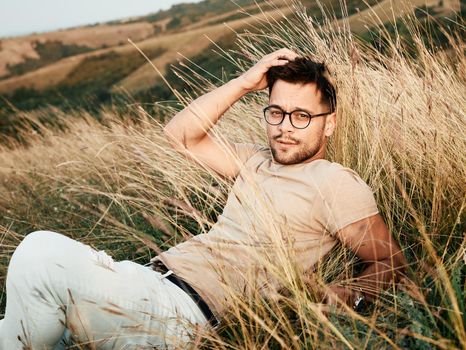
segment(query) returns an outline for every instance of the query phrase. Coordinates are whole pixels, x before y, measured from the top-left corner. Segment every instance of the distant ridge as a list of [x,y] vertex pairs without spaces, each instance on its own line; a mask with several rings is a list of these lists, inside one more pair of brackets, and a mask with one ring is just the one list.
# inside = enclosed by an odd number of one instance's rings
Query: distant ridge
[[[0,95],[9,96],[14,101],[27,99],[33,95],[35,102],[27,105],[32,109],[35,103],[39,106],[40,94],[62,94],[66,97],[79,95],[79,91],[86,93],[92,93],[84,83],[79,80],[80,72],[86,64],[86,74],[89,74],[89,67],[94,67],[96,83],[104,81],[109,85],[100,85],[101,91],[107,91],[106,95],[122,90],[132,93],[137,93],[151,89],[159,82],[159,78],[153,71],[149,64],[134,55],[136,50],[127,42],[128,37],[144,51],[159,53],[152,56],[153,63],[164,73],[170,64],[176,63],[180,53],[184,56],[191,58],[204,53],[212,43],[205,36],[214,41],[223,40],[223,44],[229,45],[225,40],[231,33],[230,28],[240,31],[265,15],[275,17],[292,12],[288,1],[278,0],[265,1],[243,0],[228,1],[214,0],[205,0],[198,3],[180,4],[172,6],[169,10],[164,10],[146,16],[127,18],[102,24],[86,26],[65,30],[0,40]],[[382,22],[392,21],[394,15],[399,16],[411,12],[417,7],[423,7],[431,15],[440,18],[463,10],[460,0],[350,0],[347,10],[350,16],[346,21],[353,31],[364,36],[376,17]],[[329,10],[333,10],[337,18],[343,16],[345,12],[340,7],[340,0],[323,0],[322,5]],[[319,17],[320,9],[314,0],[304,0],[303,3],[311,15]],[[112,65],[132,61],[122,69]],[[23,89],[19,98],[13,97],[18,89]],[[342,26],[343,18],[335,23]],[[108,77],[109,72],[114,72],[115,76]],[[367,5],[374,6],[367,10]],[[126,75],[120,75],[124,71]]]

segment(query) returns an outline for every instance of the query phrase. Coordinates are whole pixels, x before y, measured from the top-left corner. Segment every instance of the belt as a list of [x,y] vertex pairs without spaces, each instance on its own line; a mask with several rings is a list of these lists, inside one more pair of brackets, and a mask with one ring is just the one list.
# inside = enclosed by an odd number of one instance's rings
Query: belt
[[172,272],[172,273],[167,275],[165,278],[170,281],[181,289],[192,298],[213,328],[219,325],[219,322],[216,318],[207,304],[203,299],[189,284],[178,277],[161,261],[159,260],[153,260],[152,263],[152,269],[160,273],[165,274]]

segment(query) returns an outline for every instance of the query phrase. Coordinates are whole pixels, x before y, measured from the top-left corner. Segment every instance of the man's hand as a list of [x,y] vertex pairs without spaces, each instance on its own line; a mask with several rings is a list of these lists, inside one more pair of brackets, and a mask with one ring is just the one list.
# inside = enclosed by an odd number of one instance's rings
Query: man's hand
[[243,89],[249,92],[254,91],[265,89],[267,87],[266,74],[269,69],[274,66],[282,66],[293,60],[299,56],[292,51],[283,47],[282,49],[276,51],[265,56],[261,59],[252,67],[238,78],[242,85]]
[[324,295],[323,302],[329,305],[339,306],[339,304],[344,303],[350,306],[353,306],[355,301],[357,297],[353,291],[349,288],[344,286],[335,285],[331,285],[326,288],[325,297]]

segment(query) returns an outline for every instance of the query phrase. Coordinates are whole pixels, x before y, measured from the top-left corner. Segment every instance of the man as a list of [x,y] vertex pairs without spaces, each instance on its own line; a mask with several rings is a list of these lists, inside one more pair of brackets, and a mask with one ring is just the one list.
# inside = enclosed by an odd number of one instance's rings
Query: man
[[[0,349],[18,349],[25,345],[33,349],[54,348],[67,327],[79,340],[92,342],[96,348],[150,348],[154,346],[176,347],[186,341],[193,330],[188,325],[214,325],[224,315],[235,296],[257,292],[267,296],[279,290],[288,276],[289,267],[302,273],[310,270],[339,240],[354,251],[368,266],[349,286],[331,285],[322,297],[329,304],[344,303],[357,308],[363,299],[372,299],[383,289],[395,281],[405,261],[400,249],[389,233],[377,209],[371,190],[353,171],[324,159],[327,141],[337,125],[335,89],[328,80],[325,65],[298,56],[288,49],[282,49],[265,56],[246,73],[196,100],[172,119],[163,130],[175,148],[223,176],[236,179],[223,212],[209,233],[199,235],[166,251],[153,260],[153,270],[128,261],[115,262],[103,252],[97,252],[86,246],[56,233],[41,231],[29,234],[18,247],[10,262],[7,281],[7,305],[5,319],[0,322]],[[269,86],[269,105],[264,110],[269,148],[246,144],[234,144],[214,137],[210,131],[224,113],[246,93],[263,89]]]

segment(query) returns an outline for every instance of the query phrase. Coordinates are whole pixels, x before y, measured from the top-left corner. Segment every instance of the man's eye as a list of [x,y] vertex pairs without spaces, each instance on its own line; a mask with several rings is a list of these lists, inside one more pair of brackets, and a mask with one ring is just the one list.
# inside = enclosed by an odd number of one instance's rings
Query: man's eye
[[294,115],[301,119],[308,119],[309,117],[310,116],[306,113],[297,113]]
[[274,116],[281,116],[282,114],[282,112],[277,110],[273,110],[275,111],[271,111],[271,114]]

